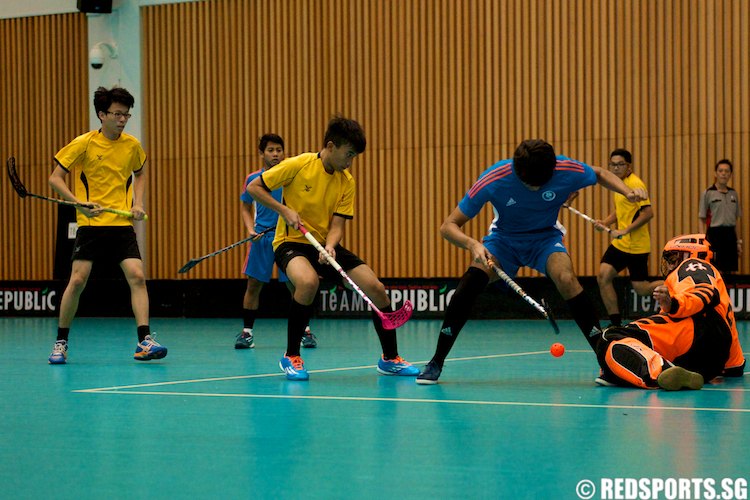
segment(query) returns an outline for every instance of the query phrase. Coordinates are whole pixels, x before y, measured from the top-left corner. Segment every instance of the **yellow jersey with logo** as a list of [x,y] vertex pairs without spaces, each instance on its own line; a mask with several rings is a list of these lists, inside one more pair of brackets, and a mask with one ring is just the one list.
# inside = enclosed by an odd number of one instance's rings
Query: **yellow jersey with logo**
[[[305,227],[320,243],[325,244],[333,214],[351,220],[354,216],[355,182],[349,171],[328,173],[325,169],[319,153],[305,153],[284,160],[273,168],[263,172],[261,179],[265,187],[271,191],[282,187],[282,203],[299,213]],[[274,250],[283,242],[294,242],[309,243],[301,232],[287,226],[283,218],[279,216],[273,246]]]
[[[631,254],[642,254],[650,252],[650,236],[648,224],[644,225],[626,235],[619,239],[612,240],[612,245],[619,250]],[[651,205],[650,199],[634,202],[629,201],[626,196],[615,192],[614,199],[618,229],[623,229],[630,225],[637,217],[640,210],[644,207]],[[646,186],[640,178],[632,173],[622,180],[631,190],[638,188],[646,190]]]
[[[93,130],[74,139],[55,155],[55,161],[73,177],[73,192],[79,200],[96,203],[104,207],[127,211],[131,210],[133,201],[132,185],[133,179],[132,174],[142,169],[146,159],[146,154],[138,140],[129,134],[122,133],[118,139],[113,141],[105,137],[100,130]],[[132,225],[132,219],[105,211],[97,217],[89,218],[78,210],[77,220],[78,226],[125,226]]]

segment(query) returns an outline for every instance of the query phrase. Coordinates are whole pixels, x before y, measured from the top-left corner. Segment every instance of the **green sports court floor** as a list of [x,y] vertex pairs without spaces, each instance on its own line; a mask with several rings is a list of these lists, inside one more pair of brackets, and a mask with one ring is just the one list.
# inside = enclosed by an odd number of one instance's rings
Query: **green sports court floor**
[[[170,353],[163,361],[134,361],[135,334],[132,319],[78,318],[72,329],[68,365],[47,365],[57,319],[0,318],[1,497],[6,498],[411,498],[579,498],[576,491],[587,493],[585,479],[598,489],[607,478],[653,478],[749,479],[750,379],[726,380],[699,391],[674,393],[598,387],[592,381],[598,373],[593,355],[573,322],[563,321],[557,338],[544,321],[473,321],[462,332],[437,386],[417,386],[413,378],[383,377],[374,370],[380,348],[370,322],[363,320],[314,320],[320,348],[303,351],[310,382],[287,382],[276,365],[285,347],[285,320],[257,320],[255,350],[232,349],[239,319],[153,319],[152,328]],[[433,353],[439,321],[412,320],[400,330],[400,354],[421,366]],[[555,359],[547,351],[554,340],[564,342],[568,352]],[[750,322],[738,325],[747,357],[750,344]]]

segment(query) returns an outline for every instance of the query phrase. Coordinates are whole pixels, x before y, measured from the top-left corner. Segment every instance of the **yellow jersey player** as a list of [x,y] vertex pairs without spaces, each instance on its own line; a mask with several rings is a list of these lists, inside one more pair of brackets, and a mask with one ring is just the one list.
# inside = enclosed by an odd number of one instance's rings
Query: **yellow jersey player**
[[[294,288],[287,329],[287,349],[279,364],[289,380],[308,380],[309,375],[300,356],[300,342],[313,311],[313,305],[319,286],[319,276],[343,284],[341,275],[332,268],[299,230],[301,223],[306,228],[381,311],[392,312],[390,300],[383,285],[369,266],[339,243],[344,239],[345,222],[354,217],[355,182],[349,170],[355,158],[365,150],[366,141],[363,129],[358,122],[337,115],[329,123],[324,137],[322,150],[286,159],[248,184],[247,191],[255,200],[280,214],[273,243],[276,263],[287,275]],[[378,372],[385,375],[416,376],[420,371],[398,355],[396,331],[384,327],[379,317],[373,311],[373,322],[382,347],[382,354],[377,365]],[[274,199],[270,192],[283,187],[282,203]]]
[[[610,326],[617,326],[621,324],[621,315],[618,303],[618,297],[613,284],[614,278],[627,267],[633,288],[638,295],[650,296],[656,286],[661,285],[663,281],[648,282],[648,262],[651,246],[648,223],[655,216],[650,199],[633,202],[618,193],[614,193],[615,212],[610,214],[603,220],[596,220],[595,225],[596,230],[603,231],[616,222],[616,227],[609,232],[613,239],[601,259],[599,272],[597,278],[601,296],[610,320]],[[631,152],[624,149],[615,149],[610,154],[609,169],[616,175],[631,189],[642,189],[647,192],[646,186],[640,178],[633,173]]]
[[[77,218],[78,228],[72,256],[72,267],[70,280],[62,296],[56,341],[49,359],[49,364],[65,364],[67,359],[69,330],[78,308],[79,300],[96,261],[111,261],[119,264],[130,287],[132,307],[136,321],[138,339],[134,359],[144,361],[163,358],[168,350],[156,342],[151,335],[149,324],[149,302],[142,262],[131,218],[101,210],[105,207],[132,212],[134,220],[143,220],[146,215],[143,206],[145,187],[144,167],[146,155],[138,139],[124,132],[135,98],[125,89],[116,87],[109,90],[99,86],[94,95],[94,105],[102,127],[77,137],[55,155],[56,166],[48,181],[51,186],[64,200],[86,204],[91,208],[78,208]],[[68,187],[65,178],[69,173],[74,178],[73,191]]]

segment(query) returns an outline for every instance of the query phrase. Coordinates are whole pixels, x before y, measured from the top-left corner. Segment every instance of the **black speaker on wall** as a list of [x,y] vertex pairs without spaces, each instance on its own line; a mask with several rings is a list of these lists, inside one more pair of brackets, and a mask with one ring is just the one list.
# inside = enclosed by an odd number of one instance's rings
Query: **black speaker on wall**
[[77,8],[80,12],[87,13],[112,13],[112,0],[77,0]]

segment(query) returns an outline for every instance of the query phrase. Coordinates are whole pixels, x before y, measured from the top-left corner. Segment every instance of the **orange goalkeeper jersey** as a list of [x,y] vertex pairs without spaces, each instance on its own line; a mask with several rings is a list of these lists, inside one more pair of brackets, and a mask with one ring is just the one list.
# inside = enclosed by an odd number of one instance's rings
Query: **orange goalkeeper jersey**
[[632,323],[648,333],[655,351],[671,361],[687,353],[693,348],[694,330],[695,326],[708,321],[731,336],[731,344],[724,370],[739,369],[745,361],[739,341],[731,301],[722,277],[718,270],[708,262],[694,258],[683,261],[678,268],[671,272],[665,281],[672,299],[671,310],[637,320]]

